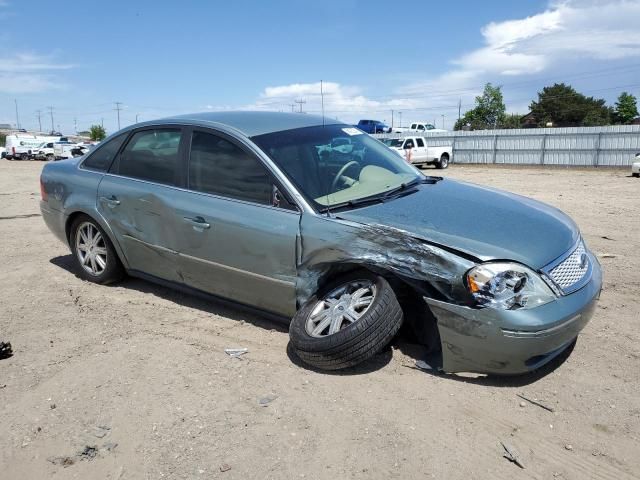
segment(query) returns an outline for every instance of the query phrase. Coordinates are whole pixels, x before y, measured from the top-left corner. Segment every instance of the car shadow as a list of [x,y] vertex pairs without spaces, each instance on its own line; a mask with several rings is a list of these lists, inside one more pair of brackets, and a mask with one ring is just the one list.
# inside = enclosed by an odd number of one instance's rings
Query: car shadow
[[[263,315],[250,308],[224,301],[203,293],[199,296],[196,292],[188,293],[138,278],[127,276],[121,281],[112,285],[101,285],[102,288],[111,288],[116,287],[125,288],[152,295],[162,299],[170,301],[179,305],[199,310],[213,315],[217,315],[237,321],[243,321],[267,330],[275,330],[281,333],[288,333],[288,325],[284,324],[285,319],[267,314]],[[84,280],[78,275],[73,257],[70,253],[68,255],[51,258],[50,263],[72,274],[78,278]]]
[[415,369],[428,375],[449,380],[478,385],[494,387],[520,387],[532,384],[553,372],[567,360],[573,351],[577,341],[577,338],[564,350],[546,364],[528,373],[517,375],[507,375],[464,373],[446,373],[441,370],[443,363],[442,352],[429,353],[423,346],[411,342],[405,337],[396,340],[396,347],[404,354],[418,361],[422,361],[433,368],[429,369],[424,369],[417,366],[407,366],[407,368]]
[[[397,349],[403,354],[417,361],[421,360],[434,367],[431,371],[412,366],[405,366],[426,374],[449,380],[494,387],[513,387],[524,386],[535,382],[552,372],[566,361],[575,347],[575,342],[547,364],[532,372],[515,376],[448,374],[441,371],[442,357],[440,352],[429,354],[424,346],[417,343],[407,331],[403,330],[396,338],[378,354],[359,365],[342,370],[330,371],[317,369],[304,363],[297,355],[291,343],[287,344],[286,353],[292,363],[301,368],[327,375],[341,376],[364,375],[381,369],[389,363],[393,356],[393,348]],[[238,321],[244,321],[265,330],[275,330],[281,333],[288,333],[288,326],[283,319],[271,318],[241,305],[235,304],[203,294],[187,293],[134,277],[126,277],[122,282],[112,285],[154,295],[159,298],[173,302],[179,305]],[[52,264],[82,279],[77,273],[73,256],[69,254],[50,259]],[[107,285],[103,288],[112,288]]]

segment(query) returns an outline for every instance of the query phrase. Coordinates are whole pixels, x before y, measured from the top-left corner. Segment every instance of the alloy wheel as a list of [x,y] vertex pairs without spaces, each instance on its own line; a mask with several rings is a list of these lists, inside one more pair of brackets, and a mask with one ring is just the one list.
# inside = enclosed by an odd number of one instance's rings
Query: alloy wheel
[[76,254],[83,269],[90,274],[94,276],[98,276],[102,274],[106,268],[108,259],[107,253],[107,249],[103,235],[93,223],[89,222],[82,222],[79,226],[76,232],[75,240]]
[[318,338],[332,335],[357,322],[371,306],[376,296],[376,286],[370,280],[355,280],[341,286],[328,293],[323,299],[319,300],[312,310],[305,324],[305,330],[310,336]]

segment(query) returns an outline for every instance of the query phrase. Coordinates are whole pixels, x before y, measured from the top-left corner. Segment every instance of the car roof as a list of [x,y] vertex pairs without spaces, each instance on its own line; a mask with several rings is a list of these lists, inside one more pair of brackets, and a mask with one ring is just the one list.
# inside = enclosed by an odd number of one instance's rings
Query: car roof
[[333,124],[344,124],[341,122],[320,116],[301,113],[268,112],[264,111],[225,111],[223,112],[208,112],[188,114],[165,118],[161,121],[168,123],[185,123],[208,125],[222,125],[233,128],[248,137],[292,129]]

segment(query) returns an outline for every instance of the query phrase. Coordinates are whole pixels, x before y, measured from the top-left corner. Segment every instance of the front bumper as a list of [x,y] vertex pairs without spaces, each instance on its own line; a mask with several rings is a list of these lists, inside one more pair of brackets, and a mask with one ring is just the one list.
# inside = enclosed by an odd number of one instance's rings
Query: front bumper
[[589,259],[592,264],[591,278],[581,289],[547,304],[527,310],[497,310],[489,308],[475,309],[431,299],[426,299],[437,321],[442,344],[443,370],[447,372],[468,372],[510,375],[529,372],[547,363],[571,345],[593,314],[602,286],[602,271],[597,259],[589,252]]

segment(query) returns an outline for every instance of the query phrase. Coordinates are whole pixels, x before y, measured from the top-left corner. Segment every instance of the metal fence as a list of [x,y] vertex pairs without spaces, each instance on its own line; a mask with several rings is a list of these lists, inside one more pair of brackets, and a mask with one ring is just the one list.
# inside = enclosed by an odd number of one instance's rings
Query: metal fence
[[[617,167],[628,166],[635,161],[635,154],[640,152],[640,125],[619,126],[554,128],[471,131],[460,131],[443,133],[421,134],[431,146],[453,145],[453,162],[468,164],[497,164],[579,166],[594,166]],[[390,138],[415,135],[406,131],[405,133],[379,134],[374,136]]]

